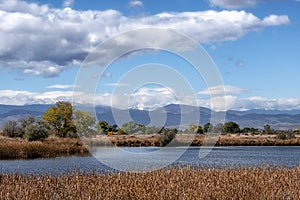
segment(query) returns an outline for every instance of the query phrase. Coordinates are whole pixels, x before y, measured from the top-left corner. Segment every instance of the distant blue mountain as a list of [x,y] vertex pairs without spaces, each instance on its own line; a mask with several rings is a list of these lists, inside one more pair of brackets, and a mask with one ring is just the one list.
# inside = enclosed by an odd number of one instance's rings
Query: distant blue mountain
[[12,105],[1,105],[0,103],[0,130],[4,123],[10,120],[18,120],[27,116],[33,116],[38,118],[41,117],[44,112],[52,105],[44,104],[23,105],[22,106]]
[[42,112],[42,113],[46,111],[50,106],[54,106],[53,105],[45,104],[36,104],[28,105],[24,105],[18,106],[20,105],[1,105],[0,103],[0,115],[9,112],[11,112],[12,115],[14,111],[20,110]]
[[[106,108],[104,112],[101,107],[97,107],[96,110],[98,120],[104,120],[112,124],[118,122],[118,125],[123,125],[121,124],[128,121],[131,119],[126,118],[126,113],[130,113],[132,120],[145,125],[149,124],[151,120],[150,117],[155,115],[155,113],[159,113],[166,116],[165,127],[177,127],[182,121],[186,122],[183,124],[186,128],[190,123],[198,123],[203,125],[211,120],[212,113],[217,114],[219,113],[204,107],[198,107],[174,104],[171,104],[164,107],[158,108],[153,111],[147,111],[132,109],[128,110],[124,110],[114,109],[114,116],[111,108]],[[281,111],[259,110],[237,111],[230,110],[225,113],[226,117],[225,121],[233,121],[238,123],[242,127],[246,127],[263,128],[263,125],[270,124],[272,128],[277,129],[297,129],[298,126],[300,126],[300,110],[286,111]],[[194,116],[198,115],[200,116],[200,120],[196,122]]]
[[[166,106],[158,108],[152,111],[134,109],[124,110],[113,108],[106,106],[97,106],[95,109],[98,120],[104,120],[111,124],[117,123],[120,127],[124,123],[130,121],[134,121],[141,124],[150,125],[162,124],[167,127],[178,127],[181,122],[183,127],[187,127],[190,123],[198,123],[203,124],[210,122],[212,114],[219,114],[204,107],[198,107],[174,104],[171,104]],[[300,124],[300,110],[283,111],[279,110],[258,110],[238,111],[230,110],[226,112],[226,121],[233,121],[238,123],[242,127],[249,127],[262,128],[266,124],[270,124],[273,129],[296,129]],[[35,104],[33,105],[16,106],[14,105],[0,105],[0,123],[1,127],[7,120],[17,120],[26,116],[31,116],[40,117],[52,105],[42,104]],[[200,116],[200,120],[197,121],[195,116]]]

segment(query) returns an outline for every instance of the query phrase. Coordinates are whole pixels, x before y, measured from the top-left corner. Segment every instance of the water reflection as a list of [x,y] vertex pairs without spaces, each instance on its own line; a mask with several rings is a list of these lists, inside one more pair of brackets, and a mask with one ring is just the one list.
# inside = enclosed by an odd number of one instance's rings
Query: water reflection
[[[164,167],[166,163],[166,159],[182,150],[175,147],[165,148],[164,151],[159,151],[160,148],[156,147],[128,147],[120,149],[125,152],[126,150],[127,154],[118,154],[110,148],[100,148],[94,149],[94,153],[95,157],[91,156],[77,156],[27,160],[0,160],[0,173],[8,173],[37,174],[53,174],[57,175],[67,173],[76,170],[85,172],[112,173],[117,171],[111,167],[118,166],[117,169],[128,170],[133,171],[141,169],[145,166],[148,170],[152,165]],[[254,166],[269,165],[287,167],[300,166],[300,147],[214,147],[212,151],[204,158],[199,158],[199,147],[191,147],[177,160],[171,165],[196,165],[202,167],[241,167],[245,166],[249,167]],[[108,166],[98,161],[97,158],[111,160],[109,161],[114,164]],[[132,158],[124,157],[124,155],[131,155],[127,153],[129,152],[133,155],[138,155],[139,159],[133,161]]]

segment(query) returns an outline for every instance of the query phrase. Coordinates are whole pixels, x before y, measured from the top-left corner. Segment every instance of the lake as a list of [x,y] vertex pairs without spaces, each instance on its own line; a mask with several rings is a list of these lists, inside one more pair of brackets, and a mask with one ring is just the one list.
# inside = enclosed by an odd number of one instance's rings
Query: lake
[[[112,148],[99,148],[93,149],[93,156],[76,156],[26,160],[0,160],[0,173],[10,173],[33,174],[39,175],[44,173],[57,175],[75,171],[76,170],[86,172],[113,173],[119,170],[124,171],[146,171],[174,165],[190,165],[204,167],[211,167],[218,168],[229,167],[233,168],[240,167],[248,167],[265,165],[268,166],[276,166],[287,167],[300,166],[300,147],[296,146],[241,146],[237,147],[214,147],[207,152],[208,154],[202,158],[199,155],[200,147],[190,147],[186,149],[175,147],[162,148],[156,147],[134,147]],[[180,154],[181,156],[177,158]]]

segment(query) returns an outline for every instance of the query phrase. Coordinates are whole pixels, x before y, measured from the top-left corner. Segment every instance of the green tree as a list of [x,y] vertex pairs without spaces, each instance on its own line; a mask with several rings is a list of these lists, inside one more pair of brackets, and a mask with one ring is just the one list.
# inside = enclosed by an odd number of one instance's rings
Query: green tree
[[204,132],[202,126],[198,125],[196,133],[199,134],[204,134]]
[[243,127],[245,128],[241,129],[241,132],[244,133],[250,133],[255,134],[253,133],[258,133],[259,130],[257,128]]
[[271,126],[268,124],[267,123],[264,127],[264,133],[268,134],[272,132]]
[[149,126],[151,127],[146,127],[145,130],[145,134],[151,134],[158,133],[161,129],[162,131],[162,127],[161,127]]
[[103,121],[99,121],[96,125],[96,127],[97,133],[102,134],[110,134],[110,135],[115,133],[118,132],[118,126],[116,124],[110,125],[105,121],[101,120]]
[[101,134],[106,134],[108,133],[110,128],[108,123],[105,121],[99,121],[96,126],[97,132]]
[[27,125],[25,129],[25,130],[24,139],[25,137],[28,141],[32,141],[41,140],[47,138],[49,135],[49,127],[47,123],[47,122],[40,120],[40,121],[33,123]]
[[227,122],[224,124],[223,131],[225,133],[238,133],[240,132],[240,128],[238,124],[234,122],[230,121],[231,122]]
[[244,133],[250,133],[251,132],[251,128],[249,127],[243,127],[245,128],[241,129],[241,132]]
[[206,123],[203,128],[204,133],[211,132],[213,128],[213,125],[210,123]]
[[57,136],[62,137],[66,137],[69,131],[70,132],[76,132],[74,124],[72,114],[73,116],[73,110],[72,106],[70,102],[57,102],[55,107],[51,107],[43,114],[42,119],[46,121],[51,125]]
[[215,133],[221,133],[223,129],[223,124],[221,123],[216,124],[214,127],[213,125],[212,132]]
[[2,130],[3,128],[3,135],[9,137],[22,137],[22,133],[19,126],[18,125],[17,121],[13,120],[7,122],[3,125]]
[[25,134],[25,131],[26,127],[36,122],[36,121],[35,117],[31,116],[29,116],[24,118],[23,118],[19,120],[20,122],[20,127],[23,134]]
[[109,128],[111,132],[118,132],[118,126],[115,124],[111,125],[109,125]]
[[146,129],[145,125],[141,124],[138,124],[138,128],[137,132],[143,134],[145,134]]
[[123,131],[125,131],[125,133],[130,134],[137,133],[141,127],[142,127],[144,130],[145,126],[143,127],[133,121],[129,121],[131,122],[124,123],[122,126]]
[[193,133],[196,134],[194,133],[199,134],[203,134],[204,132],[201,126],[197,124],[193,123],[191,124],[190,124],[187,131],[189,132],[187,133]]
[[178,131],[176,128],[172,129],[167,129],[163,128],[161,131],[161,135],[159,139],[160,146],[165,146],[169,144],[175,137]]
[[92,116],[90,112],[80,111],[81,110],[77,110],[75,111],[74,112],[74,119],[76,130],[78,135],[83,136],[88,136],[96,134],[93,128],[95,124],[95,120],[96,121],[94,116]]
[[127,132],[123,131],[123,129],[119,128],[121,129],[118,129],[117,133],[118,131],[118,135],[126,135],[126,133]]

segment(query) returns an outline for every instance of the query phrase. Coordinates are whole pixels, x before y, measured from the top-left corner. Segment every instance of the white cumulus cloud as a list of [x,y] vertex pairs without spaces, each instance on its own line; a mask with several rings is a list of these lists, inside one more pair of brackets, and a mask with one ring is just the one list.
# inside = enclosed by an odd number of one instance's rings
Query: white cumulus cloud
[[[129,30],[152,27],[176,30],[189,36],[201,43],[206,43],[232,40],[236,40],[248,33],[262,29],[269,26],[278,26],[289,24],[289,18],[285,15],[271,15],[261,19],[251,13],[243,11],[216,11],[210,10],[206,11],[184,12],[165,12],[136,18],[126,16],[116,10],[86,11],[74,10],[70,8],[59,9],[51,8],[46,5],[40,5],[36,3],[30,3],[23,1],[12,0],[8,1],[4,0],[0,0],[0,67],[10,67],[18,70],[26,74],[31,74],[39,76],[50,77],[57,76],[64,70],[69,67],[78,66],[95,47],[102,42],[111,37]],[[160,34],[157,38],[157,42],[164,42],[164,44],[172,44],[172,38]],[[124,40],[122,46],[133,45],[132,40]],[[135,43],[143,42],[148,39],[146,34],[144,38],[135,39]],[[115,46],[110,48],[114,49],[105,52],[114,53]]]
[[153,110],[156,108],[166,105],[179,103],[178,98],[175,94],[176,93],[169,88],[147,88],[143,87],[143,88],[138,89],[135,93],[131,94],[130,97],[129,107],[138,109],[143,110]]
[[255,97],[243,98],[239,98],[232,96],[230,96],[230,97],[226,99],[226,105],[227,109],[238,110],[260,109],[275,110],[273,109],[280,110],[285,110],[300,109],[300,99],[298,98],[275,98]]
[[[150,110],[170,104],[180,104],[206,107],[217,111],[232,110],[248,110],[252,109],[283,110],[287,110],[300,109],[300,98],[268,98],[256,96],[244,98],[232,95],[220,96],[216,96],[212,98],[198,98],[198,105],[193,104],[190,100],[194,97],[185,96],[183,97],[175,96],[173,92],[168,88],[142,88],[132,94],[113,94],[109,93],[95,94],[87,94],[83,93],[77,94],[79,97],[76,102],[81,104],[100,105],[111,106],[123,109],[132,108],[144,110]],[[73,96],[74,95],[73,91],[63,91],[37,92],[14,90],[0,90],[0,104],[11,105],[38,104],[53,104],[59,101],[68,101],[72,102]],[[124,99],[129,99],[129,102],[124,102]],[[224,109],[224,98],[226,105]]]
[[[300,98],[271,98],[259,97],[255,96],[246,98],[241,98],[237,96],[231,95],[226,95],[224,96],[218,96],[210,98],[199,98],[198,101],[199,106],[207,107],[212,109],[216,111],[233,110],[247,110],[256,109],[277,110],[287,110],[300,109]],[[224,99],[225,101],[225,108],[224,105]]]
[[70,101],[72,100],[73,92],[71,91],[55,91],[39,93],[37,92],[24,91],[14,90],[0,90],[0,104],[13,105],[37,104],[53,104],[58,101]]

